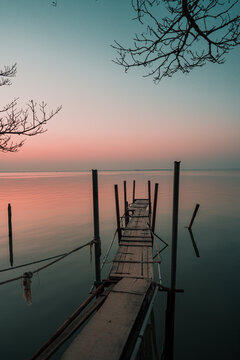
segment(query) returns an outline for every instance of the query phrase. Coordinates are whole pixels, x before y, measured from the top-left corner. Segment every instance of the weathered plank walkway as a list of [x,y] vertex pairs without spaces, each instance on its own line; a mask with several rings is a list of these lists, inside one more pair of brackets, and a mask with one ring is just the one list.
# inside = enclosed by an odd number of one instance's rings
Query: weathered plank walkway
[[77,359],[86,360],[92,359],[101,360],[129,359],[146,311],[153,292],[152,286],[153,274],[152,239],[151,232],[149,225],[148,199],[136,199],[130,207],[130,220],[122,235],[118,250],[113,263],[109,276],[109,280],[117,281],[110,291],[104,303],[76,338],[63,355],[62,360],[73,360]]

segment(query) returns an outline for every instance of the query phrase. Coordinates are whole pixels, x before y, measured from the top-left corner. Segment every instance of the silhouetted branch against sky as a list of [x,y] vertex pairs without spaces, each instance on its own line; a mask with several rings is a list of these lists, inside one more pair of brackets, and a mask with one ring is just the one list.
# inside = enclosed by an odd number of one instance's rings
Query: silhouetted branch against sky
[[158,83],[162,78],[166,76],[170,77],[177,72],[187,73],[194,68],[202,66],[208,62],[222,64],[225,59],[225,55],[231,51],[234,47],[240,44],[240,17],[239,15],[240,1],[234,0],[131,0],[132,6],[136,14],[136,19],[144,28],[143,32],[136,34],[130,47],[122,45],[117,40],[113,46],[116,50],[118,54],[115,63],[124,67],[126,72],[133,67],[143,67],[147,68],[147,74],[144,76],[152,76],[154,81]]
[[[48,121],[60,111],[62,107],[56,107],[58,108],[47,113],[46,107],[48,105],[44,102],[38,104],[32,100],[28,102],[26,109],[17,109],[18,97],[1,108],[0,109],[0,152],[15,152],[19,150],[19,148],[23,146],[24,142],[23,136],[32,136],[43,133],[47,131],[45,127]],[[10,66],[5,66],[0,72],[0,86],[11,85],[11,78],[16,75],[17,67],[16,63]],[[21,140],[16,141],[16,136],[21,136]]]
[[10,79],[16,75],[17,68],[17,64],[16,63],[11,66],[5,66],[4,69],[0,70],[0,86],[7,85],[11,85],[11,83]]

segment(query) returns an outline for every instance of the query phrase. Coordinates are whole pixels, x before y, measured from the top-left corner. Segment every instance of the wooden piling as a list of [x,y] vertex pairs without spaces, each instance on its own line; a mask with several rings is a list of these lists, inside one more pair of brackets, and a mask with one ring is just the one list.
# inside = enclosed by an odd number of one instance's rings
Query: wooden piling
[[134,203],[135,199],[135,180],[133,180],[133,198],[132,203]]
[[168,313],[167,326],[167,332],[166,337],[167,335],[166,354],[166,360],[173,360],[174,356],[174,335],[175,313],[175,305],[176,275],[177,253],[177,245],[178,223],[178,219],[179,197],[179,180],[180,166],[180,162],[174,161],[174,173],[173,196],[173,205],[172,228],[172,240],[171,263],[171,283],[169,293],[167,315]]
[[92,177],[93,197],[93,205],[94,225],[94,231],[95,251],[95,285],[96,287],[100,285],[101,283],[101,272],[100,268],[101,266],[100,262],[101,252],[101,244],[99,228],[99,214],[98,193],[98,174],[97,170],[92,170]]
[[125,179],[124,181],[124,205],[125,221],[125,227],[127,226],[129,221],[128,210],[127,194],[127,185]]
[[151,182],[152,181],[148,180],[148,193],[149,207],[149,214],[151,214]]
[[152,220],[152,230],[154,233],[155,229],[156,215],[157,205],[158,189],[158,183],[155,184],[154,199],[153,209]]
[[200,204],[196,204],[192,217],[188,227],[188,228],[190,231],[193,224],[195,218],[197,214],[198,210],[200,206]]
[[10,261],[10,265],[13,266],[13,251],[12,234],[12,219],[11,204],[8,204],[8,221],[9,237],[9,251]]
[[12,215],[11,208],[11,204],[8,204],[8,224],[9,234],[9,238],[12,237]]
[[180,162],[175,161],[174,164],[174,176],[173,197],[173,207],[172,228],[172,243],[171,264],[172,262],[171,269],[171,289],[175,291],[176,283],[176,273],[177,251],[177,242],[178,224],[178,220],[179,198],[179,182],[180,166]]
[[118,189],[118,185],[114,185],[115,191],[115,197],[116,213],[117,228],[118,238],[119,243],[121,240],[121,234],[122,236],[121,232],[120,217],[119,202]]

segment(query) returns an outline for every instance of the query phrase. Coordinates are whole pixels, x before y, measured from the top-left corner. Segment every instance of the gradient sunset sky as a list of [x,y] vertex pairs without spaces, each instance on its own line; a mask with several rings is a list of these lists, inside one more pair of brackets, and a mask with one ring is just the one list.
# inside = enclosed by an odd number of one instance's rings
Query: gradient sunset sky
[[227,56],[225,64],[221,65],[210,64],[194,70],[188,75],[178,74],[171,78],[165,78],[156,86],[150,78],[143,78],[144,71],[139,69],[124,74],[124,69],[111,62],[117,56],[111,45],[115,40],[127,45],[139,26],[133,19],[134,15],[129,0],[58,0],[58,7],[53,7],[50,0],[1,0],[1,19],[0,23],[1,45],[1,55],[0,68],[17,62],[18,72],[10,87],[1,87],[1,106],[9,102],[15,97],[20,97],[20,105],[24,107],[30,98],[40,102],[45,99],[50,109],[62,105],[63,109],[48,125],[48,132],[39,136],[28,138],[23,148],[17,153],[0,154],[1,167],[0,171],[44,170],[125,169],[171,168],[173,160],[181,160],[183,168],[240,168],[240,46]]

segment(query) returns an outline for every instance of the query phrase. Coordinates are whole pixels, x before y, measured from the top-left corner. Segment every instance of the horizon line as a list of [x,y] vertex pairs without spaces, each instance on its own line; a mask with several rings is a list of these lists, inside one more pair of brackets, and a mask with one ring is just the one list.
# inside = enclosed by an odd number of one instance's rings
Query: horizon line
[[[46,172],[50,173],[59,172],[91,172],[92,169],[69,169],[67,170],[0,170],[0,173],[41,173]],[[151,171],[173,171],[173,168],[161,168],[157,169],[97,169],[99,173],[100,172],[115,172],[117,171],[122,172],[126,171],[130,172]],[[240,169],[240,168],[189,168],[183,169],[182,167],[181,171],[239,171]]]

